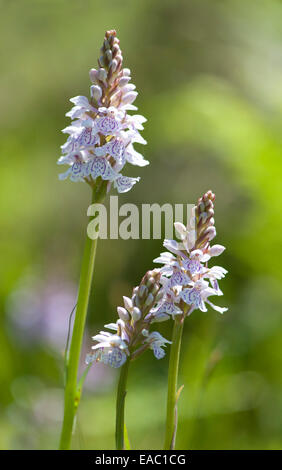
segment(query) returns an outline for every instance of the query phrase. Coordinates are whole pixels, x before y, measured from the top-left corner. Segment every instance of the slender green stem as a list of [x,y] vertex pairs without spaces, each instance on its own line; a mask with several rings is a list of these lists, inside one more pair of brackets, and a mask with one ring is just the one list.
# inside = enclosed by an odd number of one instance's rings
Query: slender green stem
[[[67,360],[67,365],[66,376],[64,412],[63,424],[61,433],[60,446],[60,450],[67,450],[71,448],[71,440],[73,432],[74,422],[76,413],[80,398],[81,391],[77,389],[78,370],[84,331],[90,292],[92,281],[94,266],[97,244],[97,238],[93,240],[87,236],[86,238],[82,263],[79,286],[77,306],[76,311],[71,342]],[[103,199],[104,193],[98,192],[93,190],[93,195],[92,202],[99,202]]]
[[125,403],[126,389],[128,373],[129,365],[131,360],[127,360],[121,369],[117,392],[116,411],[116,450],[124,450],[124,413]]
[[174,322],[173,334],[172,339],[172,344],[170,350],[169,368],[168,375],[168,383],[167,406],[167,412],[166,429],[165,442],[164,449],[168,450],[170,449],[174,449],[174,446],[177,428],[177,386],[179,363],[181,344],[182,335],[183,329],[184,319],[181,315],[181,318],[177,317]]

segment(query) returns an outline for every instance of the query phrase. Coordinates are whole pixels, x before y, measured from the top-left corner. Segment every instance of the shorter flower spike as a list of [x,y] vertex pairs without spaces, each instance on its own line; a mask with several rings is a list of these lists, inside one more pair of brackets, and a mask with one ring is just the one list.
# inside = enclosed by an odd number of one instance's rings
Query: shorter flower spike
[[161,294],[161,286],[160,282],[161,274],[158,269],[146,273],[142,279],[140,285],[134,288],[131,298],[123,296],[124,307],[117,307],[119,318],[116,323],[105,325],[106,328],[114,331],[114,333],[102,332],[92,338],[97,343],[91,348],[95,351],[91,354],[88,354],[86,360],[88,364],[92,362],[102,362],[116,368],[122,366],[127,359],[132,360],[136,358],[141,354],[148,349],[152,349],[155,356],[158,360],[166,354],[162,348],[171,343],[156,332],[149,332],[151,324],[156,321],[162,321],[170,317],[167,315],[162,317],[155,314],[154,308],[160,300]]
[[162,297],[156,308],[154,308],[154,313],[157,318],[167,314],[173,317],[176,315],[190,315],[192,311],[198,309],[204,312],[208,310],[205,304],[209,304],[216,311],[223,313],[228,309],[216,306],[208,300],[209,296],[215,295],[219,296],[223,294],[218,285],[218,280],[222,279],[228,271],[219,266],[215,266],[208,268],[207,263],[211,257],[220,255],[224,251],[224,247],[220,245],[216,245],[210,246],[210,242],[216,235],[214,216],[214,206],[215,196],[212,191],[208,191],[199,199],[197,204],[192,211],[192,216],[186,228],[182,223],[176,222],[174,227],[180,236],[181,242],[179,243],[174,240],[164,240],[164,246],[171,252],[165,252],[153,261],[164,265],[160,270],[162,276],[160,280],[163,286],[161,290]]

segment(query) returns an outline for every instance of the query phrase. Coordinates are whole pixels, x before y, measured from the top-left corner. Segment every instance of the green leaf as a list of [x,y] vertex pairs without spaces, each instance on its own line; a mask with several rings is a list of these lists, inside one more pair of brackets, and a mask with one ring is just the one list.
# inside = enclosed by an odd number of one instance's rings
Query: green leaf
[[131,448],[128,434],[126,424],[124,424],[124,444],[125,450],[131,450]]

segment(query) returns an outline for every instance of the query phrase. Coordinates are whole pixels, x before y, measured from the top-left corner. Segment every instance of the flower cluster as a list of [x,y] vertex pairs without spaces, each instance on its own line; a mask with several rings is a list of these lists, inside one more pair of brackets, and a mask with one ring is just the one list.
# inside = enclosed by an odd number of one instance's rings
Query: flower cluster
[[128,110],[137,110],[133,103],[138,94],[135,90],[135,85],[129,83],[131,79],[129,69],[122,68],[123,58],[116,32],[112,30],[106,32],[101,52],[101,56],[98,60],[98,69],[90,69],[90,78],[93,84],[90,88],[91,96],[89,100],[84,96],[77,96],[69,100],[75,105],[66,115],[72,119],[72,124],[61,131],[70,135],[62,148],[63,156],[59,158],[58,164],[68,164],[70,169],[58,176],[62,180],[69,178],[73,181],[84,181],[93,186],[98,178],[107,182],[108,191],[113,183],[119,193],[128,192],[139,179],[124,176],[120,173],[126,162],[142,167],[149,163],[144,157],[133,148],[134,143],[147,144],[138,131],[143,130],[143,124],[146,120],[142,115],[128,115]]
[[133,360],[146,350],[150,348],[157,359],[163,358],[165,354],[164,348],[169,341],[164,338],[161,334],[155,331],[151,333],[149,330],[152,323],[161,321],[166,319],[167,317],[155,311],[154,307],[159,301],[162,295],[160,292],[160,280],[161,274],[156,270],[146,273],[138,287],[134,288],[132,298],[123,297],[124,303],[124,307],[118,307],[117,310],[119,318],[116,323],[111,323],[104,326],[115,333],[111,333],[102,331],[92,339],[98,343],[92,347],[93,352],[87,356],[86,361],[88,364],[92,362],[102,362],[115,368],[119,368],[125,363],[127,359]]
[[220,245],[209,246],[211,241],[216,235],[214,223],[214,204],[215,196],[210,190],[198,200],[198,204],[193,209],[191,218],[186,228],[182,223],[174,223],[176,230],[182,242],[177,242],[174,240],[164,240],[164,246],[170,251],[162,253],[154,262],[165,264],[160,270],[162,276],[161,281],[163,286],[161,291],[163,295],[158,305],[154,310],[156,314],[161,315],[190,315],[194,309],[199,309],[204,312],[207,311],[206,303],[208,304],[215,310],[223,314],[227,309],[213,304],[208,298],[215,295],[219,296],[223,294],[218,285],[218,280],[222,279],[228,271],[219,266],[208,267],[208,262],[210,258],[221,254],[225,248]]

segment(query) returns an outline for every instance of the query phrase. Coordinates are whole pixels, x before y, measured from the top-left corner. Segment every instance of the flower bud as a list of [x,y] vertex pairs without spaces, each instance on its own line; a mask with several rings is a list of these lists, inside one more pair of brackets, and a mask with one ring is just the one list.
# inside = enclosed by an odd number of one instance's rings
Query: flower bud
[[122,103],[125,104],[130,104],[134,102],[138,94],[137,92],[132,91],[127,93],[122,97]]
[[104,68],[100,68],[97,72],[97,77],[100,81],[105,82],[106,82],[107,74],[106,70]]
[[144,284],[140,285],[140,286],[138,290],[138,296],[141,298],[145,296],[143,295],[146,295],[148,291],[147,287]]
[[100,67],[104,67],[105,65],[105,59],[103,55],[102,54],[98,60],[98,64],[99,62]]
[[132,299],[129,298],[125,296],[123,296],[124,305],[127,310],[131,312],[133,308],[133,306]]
[[154,286],[156,281],[154,277],[152,276],[150,276],[146,284],[149,289]]
[[137,322],[139,319],[140,321],[141,315],[142,317],[140,309],[138,307],[134,307],[132,313],[132,318],[134,322]]
[[159,290],[159,285],[156,283],[155,283],[152,288],[151,291],[152,295],[154,295],[154,297],[155,297]]
[[139,296],[136,296],[135,301],[135,305],[140,308],[143,307],[143,300],[141,300]]
[[209,252],[208,252],[211,257],[215,256],[219,256],[225,249],[225,247],[221,245],[217,244],[218,245],[212,245],[214,246],[210,247]]
[[120,49],[118,45],[119,44],[114,44],[112,48],[112,54],[114,58],[118,53],[119,53]]
[[128,84],[124,86],[122,90],[122,92],[124,95],[129,92],[132,91],[133,91],[137,88],[136,87],[134,84]]
[[98,79],[97,74],[97,70],[94,68],[92,68],[89,72],[90,80],[95,84],[97,84]]
[[116,62],[117,60],[118,65],[122,65],[121,64],[123,60],[121,53],[119,53],[115,56]]
[[107,58],[110,63],[112,59],[112,51],[111,50],[107,50],[105,55],[106,55]]
[[124,76],[125,77],[121,77],[121,79],[119,81],[119,87],[121,87],[121,88],[128,84],[128,82],[129,82],[131,78],[130,77]]
[[122,307],[118,306],[120,307],[117,307],[117,312],[121,320],[124,320],[122,321],[126,322],[130,320],[130,316],[126,309]]
[[111,62],[110,69],[112,74],[113,73],[114,73],[116,69],[118,64],[116,59],[113,59]]
[[216,234],[216,230],[214,226],[212,226],[208,228],[205,233],[206,234],[209,241],[211,241],[214,237],[215,239]]
[[150,292],[145,302],[145,306],[150,306],[154,301],[154,295],[151,293]]
[[97,101],[99,101],[102,95],[102,90],[100,86],[96,85],[92,85],[90,88],[91,90],[91,96]]
[[103,46],[105,46],[101,48],[101,51],[102,53],[104,48],[106,50],[110,48],[110,45],[108,39],[104,39],[104,43]]
[[181,239],[184,239],[186,235],[187,231],[187,230],[184,224],[180,222],[175,222],[174,225],[175,229],[178,233],[180,235]]

